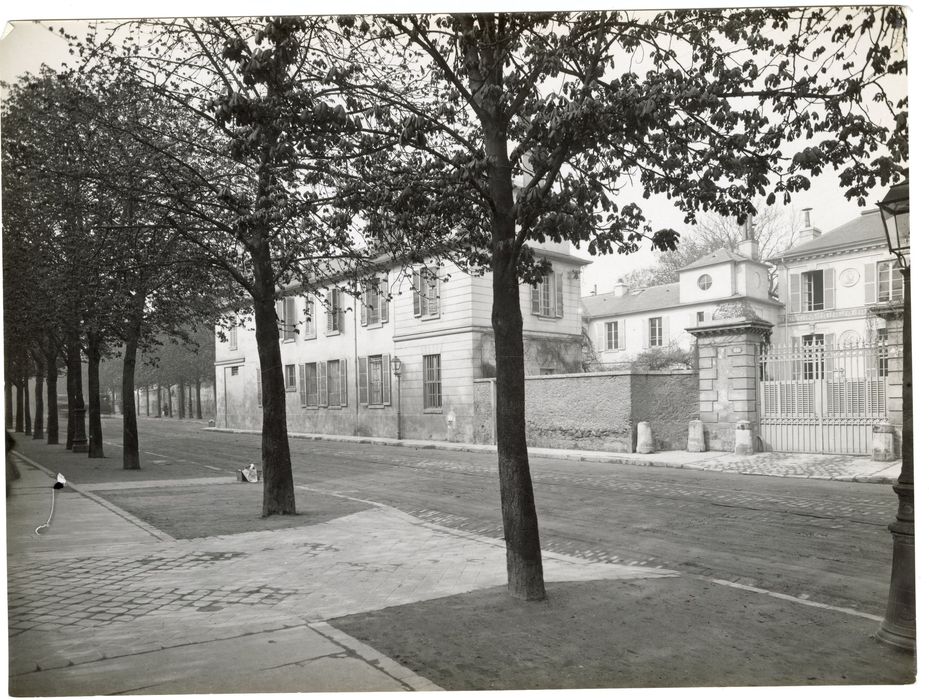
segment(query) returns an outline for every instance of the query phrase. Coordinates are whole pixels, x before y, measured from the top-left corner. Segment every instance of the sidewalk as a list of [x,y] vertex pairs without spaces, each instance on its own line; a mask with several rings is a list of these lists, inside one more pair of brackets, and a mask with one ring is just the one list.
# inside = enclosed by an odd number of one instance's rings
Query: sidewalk
[[[874,483],[891,483],[900,475],[901,461],[878,462],[864,456],[771,452],[742,455],[719,451],[689,452],[682,450],[656,452],[652,454],[622,453],[574,449],[529,447],[529,456],[554,459],[689,469],[781,477],[818,479]],[[496,452],[496,445],[405,439],[302,433],[291,432],[290,438],[320,440],[469,452]],[[261,431],[207,427],[206,431],[259,435]]]
[[[39,536],[34,531],[49,515],[54,474],[85,455],[73,455],[58,447],[26,443],[21,449],[42,463],[20,457],[21,477],[7,501],[10,693],[18,696],[246,692],[369,691],[561,687],[627,687],[719,685],[907,683],[914,677],[913,659],[872,639],[880,619],[873,615],[663,569],[601,563],[545,552],[544,564],[549,601],[523,604],[505,594],[505,551],[501,541],[433,525],[384,505],[306,488],[307,510],[325,512],[332,501],[352,501],[353,512],[320,522],[279,529],[179,540],[107,502],[108,493],[121,491],[119,472],[111,483],[73,484],[56,492],[53,523]],[[215,478],[135,482],[130,486],[142,495],[169,488],[193,507],[212,508],[207,496],[220,483]],[[231,482],[227,489],[251,489],[257,504],[261,487]]]

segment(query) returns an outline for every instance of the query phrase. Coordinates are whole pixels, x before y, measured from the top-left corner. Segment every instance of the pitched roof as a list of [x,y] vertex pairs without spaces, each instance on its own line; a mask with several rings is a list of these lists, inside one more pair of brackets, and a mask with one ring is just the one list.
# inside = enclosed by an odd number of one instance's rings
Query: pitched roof
[[619,298],[612,293],[602,294],[581,298],[584,315],[590,317],[621,315],[667,308],[680,305],[679,282],[667,285],[661,285],[645,288],[640,291],[631,291]]
[[725,248],[721,248],[708,254],[685,266],[681,267],[678,271],[690,270],[726,262],[734,262],[751,261],[750,258],[739,253]]
[[774,258],[776,260],[786,258],[802,257],[819,253],[835,251],[863,246],[884,245],[886,240],[879,210],[873,209],[864,211],[856,218],[811,240],[806,241],[791,248]]

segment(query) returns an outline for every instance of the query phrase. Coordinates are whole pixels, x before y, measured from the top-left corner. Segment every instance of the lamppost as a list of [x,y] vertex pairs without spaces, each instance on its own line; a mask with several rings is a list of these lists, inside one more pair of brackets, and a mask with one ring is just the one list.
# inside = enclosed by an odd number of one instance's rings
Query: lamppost
[[398,357],[394,356],[391,361],[393,374],[396,378],[397,390],[397,438],[398,440],[402,439],[401,434],[401,417],[402,413],[401,402],[401,392],[400,379],[402,363]]
[[890,587],[885,617],[877,634],[878,639],[895,646],[911,650],[915,649],[915,552],[912,399],[911,315],[909,255],[910,257],[909,184],[906,180],[891,187],[882,201],[878,203],[890,251],[896,256],[903,281],[904,308],[903,312],[902,441],[901,450],[902,462],[901,473],[893,487],[898,496],[898,509],[895,521],[889,526],[893,539],[893,556]]

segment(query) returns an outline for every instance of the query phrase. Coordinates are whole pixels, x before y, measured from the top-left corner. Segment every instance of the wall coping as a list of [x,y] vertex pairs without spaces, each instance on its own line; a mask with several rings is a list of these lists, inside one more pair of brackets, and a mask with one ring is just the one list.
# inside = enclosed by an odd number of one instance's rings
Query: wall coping
[[[600,372],[561,374],[541,375],[532,375],[524,377],[526,381],[548,380],[570,378],[585,378],[627,376],[684,376],[697,374],[697,370],[678,369],[676,370],[652,370],[631,369],[627,370],[620,370]],[[475,383],[488,383],[495,382],[497,378],[479,378],[472,381]]]

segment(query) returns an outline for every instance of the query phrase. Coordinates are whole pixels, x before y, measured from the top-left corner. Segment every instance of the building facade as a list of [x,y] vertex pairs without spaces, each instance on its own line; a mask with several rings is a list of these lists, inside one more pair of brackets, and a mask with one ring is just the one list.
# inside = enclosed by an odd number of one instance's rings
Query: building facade
[[[495,376],[493,331],[491,326],[492,288],[490,276],[472,275],[449,264],[436,261],[409,270],[398,267],[383,271],[357,296],[332,287],[312,295],[294,294],[277,303],[282,332],[281,353],[287,397],[288,429],[292,432],[431,439],[471,442],[474,438],[474,380]],[[587,262],[572,256],[565,247],[536,252],[552,264],[552,272],[537,286],[524,285],[521,290],[527,375],[580,372],[583,341],[579,297],[579,269]],[[216,346],[217,428],[261,429],[261,378],[252,322],[247,319]],[[395,374],[395,360],[399,360],[399,376]]]
[[871,311],[875,305],[902,304],[903,282],[894,258],[889,253],[879,211],[875,209],[864,211],[856,218],[831,231],[823,234],[811,224],[811,210],[803,210],[804,226],[795,245],[771,261],[777,265],[780,295],[785,304],[775,329],[772,342],[789,346],[813,345],[844,346],[871,342],[885,335],[885,321]]

